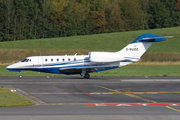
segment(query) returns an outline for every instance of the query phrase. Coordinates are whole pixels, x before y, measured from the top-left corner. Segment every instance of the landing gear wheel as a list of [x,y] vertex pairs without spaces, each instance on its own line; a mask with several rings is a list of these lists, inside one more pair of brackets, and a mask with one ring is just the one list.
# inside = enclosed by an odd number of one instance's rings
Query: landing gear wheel
[[21,75],[19,76],[20,80],[23,76]]
[[90,75],[89,74],[85,74],[84,78],[90,78]]

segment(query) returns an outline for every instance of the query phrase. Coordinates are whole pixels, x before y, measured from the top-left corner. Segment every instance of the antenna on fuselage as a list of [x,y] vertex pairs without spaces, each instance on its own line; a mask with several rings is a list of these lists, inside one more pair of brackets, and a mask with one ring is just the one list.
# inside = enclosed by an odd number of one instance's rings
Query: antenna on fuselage
[[76,52],[74,56],[78,55],[77,54]]

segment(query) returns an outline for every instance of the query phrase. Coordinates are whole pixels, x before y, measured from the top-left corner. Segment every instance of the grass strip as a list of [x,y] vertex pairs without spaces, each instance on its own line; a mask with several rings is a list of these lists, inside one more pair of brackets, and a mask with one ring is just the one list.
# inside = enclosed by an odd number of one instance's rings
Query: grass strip
[[180,76],[180,65],[138,65],[140,66],[136,65],[128,65],[130,66],[125,66],[121,68],[119,68],[116,70],[105,71],[101,72],[100,76],[118,76],[116,77],[121,76]]
[[12,107],[25,106],[36,105],[34,104],[36,103],[32,102],[23,96],[20,95],[15,92],[10,92],[12,91],[6,88],[0,88],[0,107]]
[[[179,45],[180,43],[180,27],[171,27],[173,28],[168,28],[148,30],[144,30],[125,32],[105,33],[104,34],[84,35],[80,36],[62,37],[56,38],[38,39],[13,41],[1,42],[0,46],[0,50],[25,50],[46,51],[60,51],[68,51],[70,50],[74,55],[76,50],[78,51],[76,52],[87,51],[110,51],[114,52],[120,50],[130,43],[140,35],[149,33],[150,34],[155,34],[163,36],[173,36],[175,37],[165,40],[167,41],[157,43],[152,46],[147,50],[151,53],[180,53]],[[3,54],[6,55],[6,53]],[[64,53],[67,54],[69,53]]]
[[[95,73],[91,73],[91,76],[124,76],[180,76],[180,65],[139,65],[133,64],[135,65],[131,65],[118,68],[116,70],[114,69],[106,71],[99,72],[100,74]],[[29,71],[23,71],[23,76],[65,76],[67,75],[59,74],[41,73]],[[0,76],[19,76],[19,73],[17,72],[11,72],[7,70],[6,71],[6,66],[0,66]],[[75,76],[80,76],[78,75],[72,75]]]
[[180,58],[180,51],[179,47],[180,43],[180,27],[174,27],[170,28],[157,29],[149,30],[144,30],[136,31],[124,32],[106,33],[102,34],[86,35],[79,36],[63,37],[55,38],[24,40],[14,41],[0,42],[0,64],[4,64],[17,62],[29,56],[33,56],[54,55],[73,55],[78,52],[78,56],[82,54],[87,55],[88,52],[93,51],[104,51],[115,52],[120,50],[129,44],[140,35],[149,33],[150,34],[155,34],[163,36],[175,36],[172,38],[168,38],[166,41],[162,42],[154,43],[147,51],[142,57],[143,62],[144,61],[161,61],[159,62],[166,61],[178,61]]

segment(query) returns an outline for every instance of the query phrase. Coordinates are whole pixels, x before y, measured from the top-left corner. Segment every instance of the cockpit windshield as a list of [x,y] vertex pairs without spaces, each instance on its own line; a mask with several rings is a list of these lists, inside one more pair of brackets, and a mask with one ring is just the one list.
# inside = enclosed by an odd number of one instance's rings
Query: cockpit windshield
[[31,59],[28,59],[26,58],[21,61],[22,62],[31,62]]
[[21,61],[21,62],[25,62],[27,59],[26,58]]

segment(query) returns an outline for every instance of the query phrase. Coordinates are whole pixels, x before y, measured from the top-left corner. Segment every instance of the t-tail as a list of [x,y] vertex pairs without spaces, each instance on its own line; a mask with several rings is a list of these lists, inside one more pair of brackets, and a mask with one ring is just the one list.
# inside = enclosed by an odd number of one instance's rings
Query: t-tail
[[[165,41],[166,39],[167,38],[162,36],[150,34],[144,34],[142,35],[137,38],[132,42],[124,48],[121,50],[115,53],[121,54],[122,55],[123,53],[125,60],[126,58],[128,62],[128,60],[131,61],[131,63],[133,62],[139,61],[141,57],[152,44],[152,43],[156,42]],[[130,62],[125,63],[127,64],[123,64],[125,65],[130,64]]]

